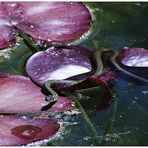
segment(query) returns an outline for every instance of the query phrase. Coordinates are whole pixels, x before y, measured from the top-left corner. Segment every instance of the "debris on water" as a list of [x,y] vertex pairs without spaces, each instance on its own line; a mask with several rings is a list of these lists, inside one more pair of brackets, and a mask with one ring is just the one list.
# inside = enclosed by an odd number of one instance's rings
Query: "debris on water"
[[80,93],[76,94],[78,95],[79,100],[83,100],[83,99],[87,100],[91,98],[90,97],[82,94]]
[[90,137],[87,136],[83,138],[83,140],[88,141]]
[[131,131],[125,131],[127,132],[117,133],[112,134],[108,134],[101,136],[94,137],[90,136],[87,136],[83,138],[83,140],[88,141],[88,140],[97,139],[95,138],[102,140],[108,141],[113,140],[117,138],[120,138],[121,135],[126,135],[131,133]]
[[0,51],[0,58],[3,57],[5,59],[10,59],[10,54],[13,50],[14,51],[16,50],[13,48],[7,48],[5,49]]
[[68,115],[80,114],[80,111],[77,109],[73,109],[72,111],[69,111],[63,112]]
[[66,129],[62,126],[60,126],[60,128],[58,132],[54,135],[51,137],[47,139],[41,140],[27,144],[27,148],[29,146],[47,146],[47,143],[57,140],[62,138],[62,135],[66,134],[64,133],[64,129]]
[[142,91],[143,94],[146,95],[148,94],[148,90],[146,90]]

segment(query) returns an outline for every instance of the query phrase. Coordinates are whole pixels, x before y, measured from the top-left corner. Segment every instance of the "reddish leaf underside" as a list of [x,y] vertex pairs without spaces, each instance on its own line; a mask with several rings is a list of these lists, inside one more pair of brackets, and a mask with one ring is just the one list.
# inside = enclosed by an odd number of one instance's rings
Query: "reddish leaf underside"
[[[22,76],[16,75],[2,74],[1,72],[0,77],[0,113],[40,113],[42,107],[48,104],[49,103],[45,101],[45,96],[41,93],[40,88],[35,85],[29,78]],[[61,112],[69,110],[71,110],[72,107],[71,102],[67,97],[59,97],[58,101],[55,103],[49,111],[56,112]]]
[[47,138],[56,134],[60,127],[59,123],[57,123],[57,121],[49,119],[48,120],[42,119],[31,119],[14,116],[0,116],[0,146],[15,146],[20,145],[27,144],[31,142],[43,139],[47,139]]

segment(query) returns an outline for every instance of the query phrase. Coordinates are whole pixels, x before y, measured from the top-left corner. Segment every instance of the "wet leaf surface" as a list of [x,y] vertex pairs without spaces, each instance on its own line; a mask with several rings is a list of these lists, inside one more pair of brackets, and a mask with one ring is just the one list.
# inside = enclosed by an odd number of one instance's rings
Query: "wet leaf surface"
[[49,48],[45,51],[39,51],[29,58],[26,64],[26,71],[29,77],[35,82],[40,85],[43,85],[46,81],[51,80],[56,80],[67,79],[67,78],[86,73],[86,78],[91,75],[92,75],[94,67],[93,67],[91,59],[92,57],[92,51],[85,48],[76,46],[69,46],[67,47],[55,48],[53,47]]
[[85,6],[83,3],[71,2],[59,2],[55,3],[51,2],[36,2],[32,3],[28,2],[13,2],[11,3],[6,3],[4,4],[6,7],[12,22],[12,24],[22,31],[32,36],[34,39],[38,40],[38,43],[42,45],[42,41],[47,41],[50,45],[57,44],[57,45],[62,44],[66,44],[79,38],[88,31],[91,25],[91,16],[89,11]]
[[12,25],[10,21],[7,13],[5,9],[5,8],[1,2],[0,4],[0,21],[1,19],[0,28],[0,33],[1,31],[0,40],[0,49],[2,48],[6,48],[15,44],[16,39],[15,38],[15,29]]
[[118,66],[120,70],[120,67],[123,72],[126,71],[131,73],[135,75],[136,76],[132,76],[136,78],[138,76],[143,79],[145,79],[142,81],[148,82],[148,50],[141,48],[124,48],[120,50],[119,53],[115,53],[117,54],[113,57],[113,63],[118,69]]
[[[41,113],[41,108],[47,105],[49,103],[45,101],[45,96],[41,93],[40,88],[35,85],[29,78],[22,76],[16,75],[2,74],[1,72],[0,77],[0,97],[1,95],[0,102],[0,113],[24,113],[22,114],[31,113]],[[62,112],[67,111],[72,109],[71,102],[67,97],[59,97],[58,101],[56,102],[50,110],[47,111],[51,112]]]
[[[140,145],[148,145],[147,138],[148,134],[147,121],[148,112],[147,107],[147,100],[148,92],[147,88],[148,84],[129,76],[118,69],[111,68],[111,70],[108,65],[104,65],[106,66],[107,70],[113,72],[113,83],[112,87],[113,99],[111,104],[106,108],[102,109],[98,111],[92,109],[92,104],[87,103],[81,105],[81,98],[72,96],[71,100],[72,99],[75,105],[74,111],[70,112],[64,117],[60,114],[53,116],[63,122],[66,118],[66,127],[63,135],[60,140],[50,141],[48,143],[49,146],[53,145],[56,146],[76,146],[109,145],[129,145],[133,146]],[[94,50],[100,50],[103,48],[110,49],[117,53],[120,49],[124,47],[135,48],[143,48],[148,49],[147,39],[148,29],[148,16],[147,12],[148,8],[148,3],[128,3],[130,2],[122,3],[115,2],[113,3],[107,3],[91,2],[86,4],[92,10],[95,17],[94,21],[99,24],[95,27],[95,31],[93,35],[89,38],[85,38],[85,42],[80,45]],[[10,73],[26,75],[26,74],[23,70],[26,62],[29,56],[33,54],[32,48],[25,47],[23,42],[18,51],[20,52],[15,52],[12,57],[12,53],[7,63],[4,58],[0,58],[0,70],[4,72],[10,72]],[[143,70],[148,68],[143,68],[133,67],[132,69],[133,73],[141,77],[147,76]],[[103,95],[99,93],[104,91],[101,86],[97,91],[92,89],[91,95],[95,97],[96,94]],[[102,75],[101,79],[105,80],[112,79],[112,74],[110,75]],[[131,72],[131,66],[126,70]],[[99,99],[103,101],[105,99]],[[141,55],[141,51],[139,54]],[[122,66],[124,69],[126,68]]]
[[60,126],[58,122],[54,120],[48,119],[32,119],[20,117],[14,116],[0,116],[0,145],[3,146],[11,146],[22,145],[27,144],[34,141],[45,139],[54,135],[59,130]]
[[148,68],[148,50],[141,48],[123,48],[125,49],[121,49],[121,50],[116,58],[117,62],[121,63],[122,65],[127,66],[132,68],[133,67],[137,67],[141,68],[143,67]]

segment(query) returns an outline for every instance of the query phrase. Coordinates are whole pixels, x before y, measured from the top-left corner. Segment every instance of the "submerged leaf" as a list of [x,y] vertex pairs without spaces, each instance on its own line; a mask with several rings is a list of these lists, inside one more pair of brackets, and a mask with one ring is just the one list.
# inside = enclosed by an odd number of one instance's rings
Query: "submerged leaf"
[[49,119],[32,119],[20,117],[14,116],[0,116],[0,146],[15,146],[27,144],[31,142],[43,139],[47,139],[47,138],[56,134],[60,127],[59,123],[57,121]]
[[[40,88],[33,84],[31,80],[29,78],[22,76],[17,75],[13,75],[3,74],[1,72],[0,77],[0,113],[39,113],[41,112],[41,108],[47,105],[49,103],[45,101],[45,96],[41,93]],[[49,111],[56,112],[63,112],[69,110],[71,110],[72,107],[71,102],[67,97],[61,97],[59,96],[58,100]]]
[[98,110],[102,110],[108,108],[111,103],[112,99],[112,95],[110,89],[105,81],[102,80],[98,78],[94,77],[91,77],[87,79],[74,85],[69,86],[63,83],[58,85],[58,83],[57,82],[56,86],[52,86],[54,87],[52,88],[58,92],[61,92],[68,95],[76,95],[76,96],[79,100],[81,104],[85,109]]
[[74,89],[76,94],[78,94],[78,98],[81,104],[86,109],[94,109],[98,111],[101,110],[106,109],[111,104],[112,100],[112,96],[109,88],[106,82],[98,78],[92,77],[91,77],[80,83],[72,87],[71,89]]

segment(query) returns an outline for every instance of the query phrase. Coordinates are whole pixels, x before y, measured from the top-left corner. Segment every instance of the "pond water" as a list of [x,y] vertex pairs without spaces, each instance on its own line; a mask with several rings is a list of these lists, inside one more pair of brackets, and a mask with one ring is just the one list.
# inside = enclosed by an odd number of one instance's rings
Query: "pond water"
[[[75,146],[108,145],[148,145],[148,139],[147,141],[148,131],[148,84],[140,82],[126,75],[114,68],[111,68],[115,76],[114,88],[115,94],[114,101],[112,101],[111,105],[106,108],[99,111],[95,111],[84,107],[85,112],[87,116],[93,125],[92,129],[90,125],[84,114],[75,114],[70,116],[66,115],[60,115],[60,119],[61,121],[69,123],[66,127],[62,134],[60,138],[48,141],[47,145]],[[105,48],[110,50],[116,51],[123,47],[139,47],[148,49],[148,7],[148,3],[114,2],[109,3],[107,2],[86,2],[86,4],[92,11],[94,15],[94,31],[91,36],[79,45],[81,45],[92,49],[96,49],[100,50]],[[17,50],[11,51],[11,53],[7,55],[4,53],[7,59],[0,55],[0,71],[18,74],[25,75],[24,66],[27,59],[33,52],[23,43],[17,45]],[[95,128],[96,134],[94,134],[93,128]]]

